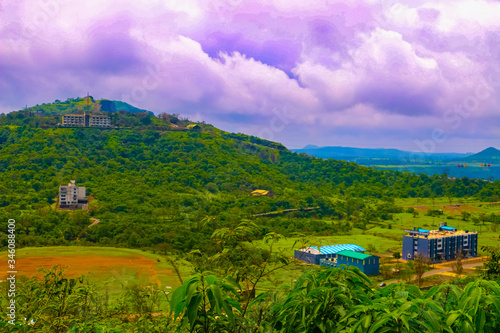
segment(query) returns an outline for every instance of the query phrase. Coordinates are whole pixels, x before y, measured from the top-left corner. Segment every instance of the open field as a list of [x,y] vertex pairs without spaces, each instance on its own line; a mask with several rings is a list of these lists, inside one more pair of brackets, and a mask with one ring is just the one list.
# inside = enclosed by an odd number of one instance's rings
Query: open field
[[[350,234],[335,236],[308,236],[305,240],[307,246],[317,246],[337,244],[353,243],[361,246],[367,248],[370,244],[374,246],[377,252],[383,252],[390,249],[396,250],[400,247],[399,240],[372,235],[362,234],[363,230],[357,229],[353,229]],[[274,272],[269,279],[264,280],[260,285],[258,292],[269,290],[276,290],[276,286],[281,285],[292,285],[303,273],[309,269],[313,269],[318,266],[298,262],[290,265],[281,270]],[[301,239],[292,237],[279,240],[273,247],[273,251],[280,251],[285,255],[289,257],[294,257],[294,249],[300,248],[304,239]],[[259,241],[252,241],[262,248],[268,249],[268,245],[263,240]]]
[[[445,222],[449,225],[461,230],[477,231],[479,235],[478,252],[482,255],[481,246],[498,246],[500,242],[500,228],[489,222],[475,224],[471,218],[483,214],[500,214],[500,204],[484,203],[466,199],[450,204],[447,198],[426,199],[410,198],[408,199],[396,199],[396,205],[404,207],[414,207],[418,214],[415,218],[411,213],[403,213],[393,214],[393,220],[373,222],[367,225],[366,230],[353,228],[348,234],[325,236],[310,236],[306,238],[307,246],[317,246],[352,243],[366,248],[371,244],[375,249],[374,254],[381,256],[391,256],[393,251],[401,251],[404,231],[416,227],[426,229],[437,229],[440,223]],[[283,251],[288,256],[293,256],[293,250],[300,248],[301,244],[298,238],[288,238],[280,240],[274,247]],[[442,210],[444,214],[436,216],[429,216],[425,215],[429,209]],[[471,216],[466,222],[462,218],[462,211],[470,212]],[[261,246],[265,246],[264,241]]]
[[[399,206],[410,207],[415,207],[418,213],[415,217],[410,213],[401,213],[393,214],[393,219],[385,221],[374,221],[366,225],[366,230],[353,228],[348,234],[327,236],[308,236],[305,240],[305,246],[317,246],[352,243],[367,248],[371,247],[375,254],[382,257],[386,257],[386,262],[391,262],[393,252],[400,252],[402,248],[402,242],[404,231],[415,227],[427,229],[437,229],[440,223],[444,222],[461,230],[478,231],[478,253],[482,255],[486,254],[481,250],[481,246],[500,246],[500,228],[494,224],[489,222],[475,224],[472,220],[473,216],[477,217],[481,214],[500,214],[500,204],[481,203],[470,200],[460,200],[460,206],[449,205],[449,199],[443,198],[433,200],[429,199],[400,199],[396,201]],[[262,289],[272,288],[273,284],[291,284],[306,270],[313,266],[305,264],[299,264],[288,267],[285,272],[281,272],[273,277],[273,281],[267,281],[261,285]],[[281,239],[273,249],[282,251],[285,255],[292,257],[295,249],[301,248],[303,239],[293,238]],[[431,286],[454,278],[453,276],[433,275],[429,272],[423,286]],[[443,211],[443,215],[433,216],[425,215],[429,209]],[[466,211],[471,214],[467,221],[462,220],[462,211]],[[372,277],[373,284],[383,281],[379,278]],[[265,242],[261,241],[259,245],[266,248]],[[448,267],[443,272],[452,270]],[[483,265],[481,262],[473,265]]]
[[[415,217],[409,213],[394,214],[394,221],[384,221],[392,225],[393,230],[384,230],[389,234],[395,229],[409,229],[416,227],[427,229],[438,229],[440,222],[447,222],[447,224],[461,230],[478,231],[478,252],[482,255],[481,246],[499,246],[500,242],[500,228],[496,225],[490,222],[485,222],[473,223],[473,217],[478,217],[482,214],[490,215],[491,214],[500,214],[500,204],[493,204],[462,200],[454,203],[455,205],[450,205],[441,201],[439,204],[437,199],[434,204],[430,203],[413,205],[411,204],[413,200],[405,199],[407,200],[400,200],[398,204],[404,206],[413,206],[420,213]],[[438,210],[442,210],[443,214],[436,216],[426,216],[425,214],[429,209]],[[463,210],[471,214],[467,221],[463,221],[462,214]]]
[[467,167],[457,167],[458,163],[444,163],[441,165],[381,165],[374,166],[379,170],[384,170],[407,171],[415,173],[423,173],[431,176],[435,174],[441,175],[444,173],[457,178],[463,177],[485,179],[489,179],[491,176],[494,179],[500,179],[500,166],[494,165],[490,167],[480,167],[480,163],[460,163],[463,164],[467,164]]
[[[16,250],[16,268],[18,277],[42,277],[44,273],[38,272],[39,268],[49,269],[56,265],[68,266],[65,273],[67,277],[73,278],[86,274],[91,282],[106,285],[106,289],[110,292],[111,299],[118,295],[125,286],[134,284],[141,285],[156,285],[163,289],[170,285],[173,289],[181,284],[173,268],[162,256],[138,250],[104,247],[89,247],[69,246],[65,247],[24,248]],[[183,277],[190,275],[190,270],[187,265],[180,264],[179,268]],[[0,259],[3,263],[7,263],[7,252],[1,252]],[[0,273],[0,280],[4,280],[6,276],[6,269]]]
[[[310,236],[306,239],[307,243],[306,246],[317,246],[353,243],[365,248],[370,244],[376,247],[377,252],[384,252],[391,249],[396,250],[400,244],[399,240],[366,234],[362,234],[360,229],[352,229],[351,234],[336,236]],[[299,249],[301,244],[299,238],[285,238],[276,243],[274,249],[283,251],[284,254],[291,257],[294,255],[294,249]],[[266,246],[264,242],[260,240],[262,248]],[[293,244],[297,241],[296,245],[293,248]]]
[[[64,247],[23,248],[16,251],[16,268],[19,274],[27,277],[42,276],[42,273],[38,272],[38,268],[49,269],[56,265],[69,266],[66,271],[67,277],[74,277],[86,274],[92,279],[100,281],[111,279],[118,279],[124,281],[135,281],[147,284],[157,284],[161,286],[176,286],[180,284],[172,268],[162,256],[149,253],[138,250],[103,247],[85,247],[70,246]],[[1,252],[0,258],[3,262],[7,262],[7,252]],[[6,273],[2,272],[0,277],[4,278]]]
[[[172,266],[163,256],[138,250],[104,247],[89,247],[69,246],[60,247],[22,248],[16,252],[16,266],[19,276],[43,276],[37,269],[41,267],[48,269],[56,265],[69,266],[66,271],[66,276],[75,277],[86,273],[92,282],[105,284],[111,296],[116,295],[127,285],[157,285],[163,288],[170,285],[174,288],[181,284]],[[491,222],[475,224],[470,217],[467,222],[462,219],[462,212],[466,211],[477,217],[481,214],[500,214],[500,205],[460,200],[460,206],[450,205],[446,198],[432,199],[411,199],[397,199],[397,205],[405,207],[414,207],[419,214],[403,213],[393,214],[393,220],[373,221],[366,225],[366,229],[352,229],[348,234],[323,236],[309,236],[305,238],[306,246],[316,246],[351,243],[359,245],[366,249],[372,248],[374,254],[384,257],[392,257],[392,253],[401,251],[404,230],[415,228],[436,229],[442,221],[459,229],[479,232],[479,241],[478,252],[482,255],[481,246],[498,246],[500,230]],[[290,284],[311,266],[301,264],[288,266],[284,271],[279,271],[261,285],[261,289],[273,289],[276,285]],[[303,239],[293,238],[283,238],[273,248],[282,251],[287,257],[293,257],[294,250],[301,247]],[[182,277],[188,276],[192,273],[190,264],[184,262],[178,264]],[[427,209],[442,210],[444,214],[436,216],[426,216]],[[7,263],[7,252],[0,252],[0,259]],[[264,241],[253,241],[263,248],[267,247]],[[6,272],[0,273],[0,280],[4,280]]]
[[477,201],[477,199],[469,197],[459,198],[452,197],[450,203],[450,198],[444,197],[438,197],[434,198],[395,198],[395,204],[405,207],[425,205],[425,206],[436,205],[441,205],[460,204],[464,203],[474,205],[487,204],[489,203],[481,203]]

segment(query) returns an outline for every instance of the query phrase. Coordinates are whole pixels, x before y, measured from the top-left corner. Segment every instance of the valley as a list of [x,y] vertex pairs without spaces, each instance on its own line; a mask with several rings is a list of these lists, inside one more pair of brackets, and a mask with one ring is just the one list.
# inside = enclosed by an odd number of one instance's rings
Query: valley
[[[404,231],[415,228],[435,230],[443,223],[459,229],[478,233],[478,260],[486,262],[495,255],[500,233],[500,181],[455,176],[451,173],[434,173],[387,170],[340,160],[319,158],[292,152],[281,144],[246,135],[226,132],[207,124],[164,114],[157,117],[141,110],[134,113],[120,109],[87,97],[49,104],[0,116],[0,214],[4,231],[10,218],[16,221],[16,252],[19,286],[26,298],[45,299],[56,308],[61,301],[44,294],[71,281],[70,292],[64,302],[80,304],[90,297],[89,310],[94,316],[94,323],[121,320],[123,330],[130,326],[123,318],[150,316],[146,325],[160,325],[166,329],[175,325],[168,311],[187,311],[185,288],[207,282],[225,296],[213,309],[215,316],[237,310],[241,320],[251,320],[245,313],[255,315],[255,311],[273,311],[270,298],[286,299],[299,291],[304,280],[316,274],[336,274],[337,278],[358,281],[353,285],[379,291],[369,297],[379,297],[386,292],[376,286],[383,282],[390,283],[386,288],[439,288],[444,282],[462,286],[484,273],[464,264],[465,269],[456,274],[447,269],[441,272],[429,265],[422,280],[413,277],[417,270],[412,260],[408,262],[395,258],[401,253]],[[368,277],[352,268],[328,270],[293,259],[295,250],[305,247],[354,243],[380,259],[380,274]],[[108,112],[110,123],[98,128],[83,125],[63,126],[59,121],[60,114],[84,112]],[[60,185],[82,187],[82,205],[60,207]],[[38,305],[22,301],[24,314],[41,322]],[[63,316],[70,316],[84,328],[82,313],[61,309]],[[0,232],[0,242],[5,250],[11,237]],[[0,253],[1,260],[8,261],[11,254],[6,250]],[[92,307],[105,309],[101,317]],[[475,170],[469,155],[468,170]],[[58,317],[46,307],[46,315]],[[407,287],[391,281],[408,282]],[[101,111],[102,104],[112,111]],[[420,165],[414,168],[432,168]]]

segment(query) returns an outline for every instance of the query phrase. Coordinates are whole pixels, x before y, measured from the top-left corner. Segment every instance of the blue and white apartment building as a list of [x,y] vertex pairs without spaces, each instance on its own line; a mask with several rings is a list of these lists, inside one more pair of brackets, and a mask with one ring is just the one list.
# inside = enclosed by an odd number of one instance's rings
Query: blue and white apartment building
[[407,260],[414,260],[416,255],[419,254],[430,259],[433,262],[446,261],[456,259],[458,254],[461,252],[464,258],[477,256],[477,252],[478,236],[477,232],[470,232],[467,230],[463,231],[459,231],[455,228],[447,226],[446,223],[441,223],[438,230],[428,230],[415,228],[412,230],[405,230],[405,234],[403,237],[403,244],[402,259]]

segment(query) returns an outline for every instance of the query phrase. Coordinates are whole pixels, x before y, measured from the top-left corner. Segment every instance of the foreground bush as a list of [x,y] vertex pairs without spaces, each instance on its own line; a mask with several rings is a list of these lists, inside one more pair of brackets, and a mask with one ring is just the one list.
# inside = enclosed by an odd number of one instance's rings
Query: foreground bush
[[[383,289],[372,287],[369,279],[356,268],[351,267],[323,269],[318,268],[308,271],[289,289],[259,294],[250,302],[240,295],[238,281],[230,277],[219,278],[208,272],[198,273],[185,280],[182,286],[169,295],[148,287],[136,287],[124,289],[119,301],[112,305],[108,304],[103,290],[92,284],[83,276],[77,279],[69,279],[64,276],[64,270],[57,267],[46,272],[42,280],[32,278],[20,284],[16,302],[18,306],[15,327],[4,321],[0,323],[0,332],[218,332],[416,332],[480,332],[491,333],[500,332],[500,286],[498,282],[479,279],[466,285],[463,290],[454,285],[441,285],[424,292],[414,285],[393,284]],[[160,297],[169,297],[171,309],[161,309],[159,303]],[[4,290],[2,296],[2,318],[6,318],[5,307],[7,296]]]

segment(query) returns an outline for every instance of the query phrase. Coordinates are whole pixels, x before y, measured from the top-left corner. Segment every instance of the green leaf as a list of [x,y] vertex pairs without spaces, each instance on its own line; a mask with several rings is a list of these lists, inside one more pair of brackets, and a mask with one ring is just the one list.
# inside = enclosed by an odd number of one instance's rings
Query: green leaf
[[468,320],[463,321],[462,330],[460,333],[476,333],[473,328],[470,324]]
[[410,327],[407,319],[406,317],[408,316],[402,315],[400,318],[400,319],[406,327],[408,331],[410,331]]
[[186,303],[190,303],[191,299],[195,293],[198,293],[198,288],[201,283],[199,279],[199,275],[197,275],[193,277],[185,282],[186,286]]
[[185,286],[183,283],[183,285],[179,287],[173,291],[171,299],[170,304],[171,309],[174,310],[174,318],[177,318],[183,310],[183,309],[185,305]]
[[485,311],[481,309],[479,309],[477,313],[475,315],[475,331],[478,332],[483,332],[484,326],[486,322],[486,318]]
[[234,317],[233,310],[230,303],[225,301],[222,305],[225,312],[227,316],[231,323],[234,323]]
[[452,325],[456,322],[454,321],[461,315],[458,313],[453,313],[447,318],[446,323],[449,326],[454,326]]
[[215,311],[215,313],[220,314],[220,310],[223,305],[223,296],[221,291],[218,285],[214,284],[210,284],[212,285],[209,285],[209,290],[212,291],[215,301],[215,309],[211,309]]
[[363,322],[363,326],[366,328],[368,328],[370,326],[372,317],[371,315],[367,315]]
[[[423,316],[426,320],[427,323],[421,323],[424,325],[428,328],[428,330],[432,332],[436,332],[440,331],[440,329],[441,323],[440,325],[441,316],[440,316],[433,311],[429,311],[428,310],[424,311]],[[427,324],[428,322],[431,326],[430,328]]]
[[187,315],[190,325],[192,331],[194,327],[195,326],[198,315],[199,306],[203,298],[202,295],[198,294],[192,298],[190,303],[187,306]]
[[241,306],[238,301],[232,298],[226,298],[226,300],[225,301],[240,312],[242,312],[242,310]]
[[231,276],[227,276],[225,277],[224,277],[223,281],[228,283],[230,285],[238,289],[241,289],[241,287],[236,278],[235,278]]
[[270,296],[268,292],[263,292],[265,293],[261,293],[254,298],[249,304],[249,307],[251,307],[256,303],[262,301]]
[[213,284],[217,281],[217,277],[214,275],[209,275],[205,277],[205,281],[206,280],[208,284],[212,285]]
[[364,330],[365,332],[367,327],[368,328],[371,321],[371,315],[364,315],[358,320],[356,320],[356,322],[353,327],[352,325],[351,331],[355,333],[358,329],[358,327],[362,326],[366,329]]
[[378,332],[379,327],[380,328],[388,322],[390,321],[390,318],[384,317],[374,323],[374,325],[370,328],[369,333],[373,333]]
[[488,296],[488,300],[493,304],[496,309],[496,311],[499,315],[500,313],[500,292],[499,295],[493,296],[495,295],[490,295]]
[[400,314],[403,313],[412,306],[412,303],[410,302],[406,302],[401,306],[399,307],[398,311]]

